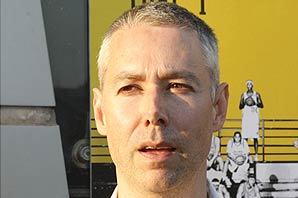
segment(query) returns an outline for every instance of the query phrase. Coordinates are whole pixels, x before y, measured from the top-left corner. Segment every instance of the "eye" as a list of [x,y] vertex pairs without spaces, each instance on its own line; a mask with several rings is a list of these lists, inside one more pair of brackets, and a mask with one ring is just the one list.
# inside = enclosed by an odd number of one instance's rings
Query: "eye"
[[173,90],[173,92],[177,91],[186,92],[194,92],[194,88],[190,85],[182,83],[177,83],[173,82],[169,84],[168,87],[169,90]]
[[122,87],[121,87],[118,92],[118,94],[122,94],[127,95],[140,92],[141,91],[143,90],[138,86],[136,85],[127,85]]

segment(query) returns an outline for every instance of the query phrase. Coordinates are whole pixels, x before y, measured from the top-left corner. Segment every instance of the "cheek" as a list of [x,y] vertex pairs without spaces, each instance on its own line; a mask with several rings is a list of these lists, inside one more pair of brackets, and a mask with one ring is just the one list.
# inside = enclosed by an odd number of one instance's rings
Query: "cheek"
[[[194,100],[188,103],[182,104],[181,103],[172,108],[170,108],[174,111],[170,114],[175,116],[176,117],[172,118],[178,122],[178,126],[183,126],[182,130],[186,130],[187,129],[191,131],[204,131],[208,132],[211,131],[211,127],[213,122],[213,107],[211,103],[207,98],[203,98],[198,100]],[[201,136],[201,133],[196,134]]]
[[105,111],[106,123],[107,135],[110,136],[111,141],[114,145],[116,141],[119,147],[123,147],[130,148],[132,144],[134,132],[140,123],[141,117],[138,109],[139,107],[139,102],[135,100],[131,100],[123,99],[119,100],[115,99],[111,99],[106,102]]
[[114,160],[119,162],[119,157],[127,155],[123,152],[125,152],[127,148],[128,150],[130,145],[129,142],[133,129],[134,123],[132,114],[134,113],[129,106],[124,106],[119,103],[115,103],[111,102],[108,106],[106,106],[105,116],[106,122],[106,132],[110,151]]
[[115,100],[110,100],[105,104],[109,104],[106,106],[106,110],[105,113],[108,126],[110,129],[119,131],[126,130],[133,130],[128,128],[133,127],[136,122],[137,114],[136,108],[136,104],[130,103],[128,101],[124,100],[117,100],[113,99]]
[[178,124],[181,128],[180,131],[184,131],[183,134],[185,137],[186,141],[185,143],[188,149],[192,154],[194,159],[200,161],[204,160],[206,158],[209,151],[212,132],[213,117],[212,104],[206,104],[202,105],[195,105],[191,108],[184,110],[184,115],[180,114]]

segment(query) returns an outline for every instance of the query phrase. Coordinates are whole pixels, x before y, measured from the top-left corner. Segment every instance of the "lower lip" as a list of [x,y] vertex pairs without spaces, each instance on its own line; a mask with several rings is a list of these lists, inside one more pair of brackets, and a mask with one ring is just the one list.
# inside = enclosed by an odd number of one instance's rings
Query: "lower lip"
[[164,161],[168,159],[175,154],[175,152],[167,150],[150,150],[152,151],[147,151],[145,152],[139,151],[141,155],[149,159],[156,161]]

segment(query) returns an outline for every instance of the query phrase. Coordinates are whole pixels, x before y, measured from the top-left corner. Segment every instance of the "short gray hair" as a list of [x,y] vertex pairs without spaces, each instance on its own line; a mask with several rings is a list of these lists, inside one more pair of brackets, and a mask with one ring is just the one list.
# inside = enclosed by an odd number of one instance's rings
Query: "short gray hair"
[[98,62],[98,73],[100,84],[100,89],[104,88],[103,87],[104,79],[104,75],[107,69],[107,64],[109,57],[108,49],[110,45],[112,34],[123,27],[131,27],[140,24],[148,24],[154,26],[171,26],[180,28],[189,31],[193,31],[197,32],[199,41],[201,42],[201,48],[205,57],[207,62],[207,66],[212,84],[211,91],[211,95],[214,99],[217,87],[219,83],[219,76],[218,53],[217,39],[212,29],[201,19],[196,16],[192,13],[185,9],[173,3],[161,2],[154,3],[146,3],[135,7],[127,11],[114,21],[104,36],[100,51],[98,57],[97,64]]

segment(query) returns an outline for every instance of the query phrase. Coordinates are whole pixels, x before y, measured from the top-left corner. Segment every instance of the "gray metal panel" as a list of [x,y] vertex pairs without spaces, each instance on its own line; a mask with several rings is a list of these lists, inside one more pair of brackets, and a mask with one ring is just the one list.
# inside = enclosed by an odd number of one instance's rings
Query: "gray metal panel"
[[64,198],[69,197],[68,193],[65,169],[59,130],[58,126],[7,126],[1,125],[1,156],[1,198]]
[[42,14],[40,0],[1,0],[1,82],[1,99],[0,101],[1,105],[26,106],[54,106],[55,102],[50,67]]

